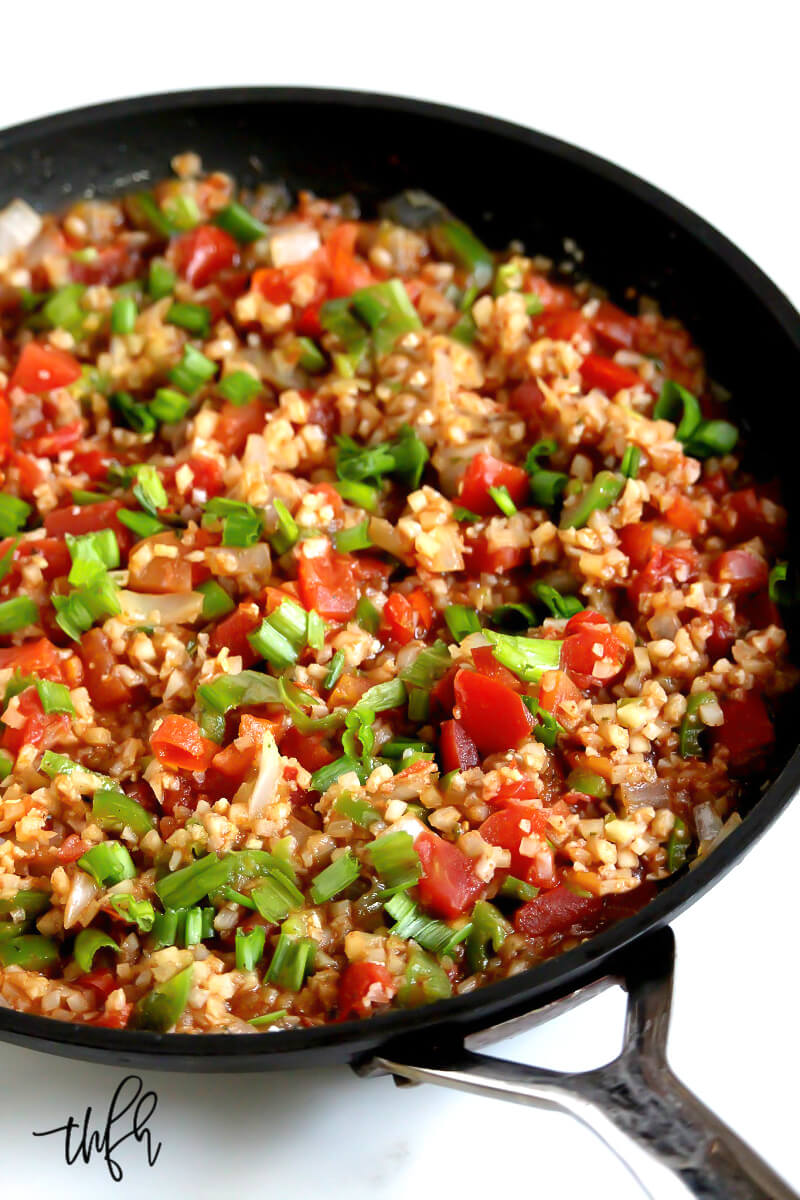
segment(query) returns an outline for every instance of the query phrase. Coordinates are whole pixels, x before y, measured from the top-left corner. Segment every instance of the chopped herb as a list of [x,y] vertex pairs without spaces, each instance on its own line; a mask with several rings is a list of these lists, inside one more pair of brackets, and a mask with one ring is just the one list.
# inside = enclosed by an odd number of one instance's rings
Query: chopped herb
[[550,613],[554,618],[567,619],[584,610],[584,607],[576,597],[570,595],[564,596],[553,587],[542,582],[538,582],[533,586],[533,591],[538,600],[547,607]]
[[360,872],[360,864],[351,851],[347,850],[344,854],[332,862],[317,875],[312,882],[310,890],[312,898],[315,904],[321,904],[331,900],[358,879]]
[[136,302],[132,296],[124,296],[114,301],[111,310],[111,331],[115,334],[124,335],[133,333],[138,313]]
[[171,424],[175,423],[183,419],[191,407],[191,400],[181,392],[167,388],[161,388],[156,391],[154,399],[150,402],[150,410],[153,416],[160,422]]
[[446,623],[455,641],[459,643],[470,634],[480,632],[482,626],[475,610],[463,605],[454,605],[447,606],[444,613]]
[[0,603],[0,634],[4,635],[12,633],[39,622],[39,609],[32,599],[24,596],[20,596]]
[[120,842],[106,841],[94,845],[78,859],[78,867],[90,873],[100,887],[108,886],[136,876],[136,869],[127,848]]
[[362,596],[357,603],[355,614],[355,620],[364,630],[372,634],[376,633],[380,625],[381,619],[381,614],[375,606],[366,596]]
[[270,230],[242,205],[236,202],[232,202],[216,214],[214,221],[216,225],[231,235],[238,241],[244,243],[250,243],[268,235]]
[[329,665],[328,671],[323,684],[324,689],[328,691],[334,688],[343,671],[345,660],[344,652],[339,650],[334,653]]
[[241,928],[236,929],[235,944],[235,966],[238,971],[252,971],[263,956],[266,937],[266,931],[264,926],[254,926],[248,934]]
[[506,485],[488,487],[488,492],[500,511],[505,515],[510,517],[518,511]]
[[94,958],[99,949],[107,948],[112,949],[118,954],[119,950],[118,944],[105,934],[97,930],[88,928],[82,930],[77,934],[73,949],[73,955],[78,966],[84,974],[91,971]]
[[641,460],[641,449],[637,446],[633,444],[628,444],[626,448],[622,459],[620,468],[621,474],[627,478],[637,479]]

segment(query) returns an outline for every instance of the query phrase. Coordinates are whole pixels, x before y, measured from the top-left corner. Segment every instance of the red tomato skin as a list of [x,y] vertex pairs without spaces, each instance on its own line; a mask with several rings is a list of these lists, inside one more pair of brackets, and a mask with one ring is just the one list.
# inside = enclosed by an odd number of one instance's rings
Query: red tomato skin
[[604,392],[607,396],[612,397],[622,389],[634,387],[642,382],[638,373],[617,363],[612,359],[599,355],[590,354],[584,358],[580,368],[580,373],[583,384],[588,389],[596,388]]
[[706,651],[712,663],[727,656],[735,640],[735,630],[718,612],[711,615],[712,631],[706,642]]
[[653,541],[652,524],[647,522],[641,522],[624,526],[619,532],[620,545],[623,552],[629,558],[632,570],[637,571],[642,570],[651,558]]
[[440,752],[443,768],[445,773],[455,770],[465,770],[480,764],[480,758],[477,748],[460,722],[452,719],[442,723],[440,730]]
[[415,638],[417,630],[417,622],[415,610],[407,597],[400,593],[392,593],[387,600],[382,613],[382,624],[389,639],[402,646],[407,644]]
[[175,243],[172,250],[179,273],[195,288],[202,288],[208,283],[222,270],[233,266],[238,257],[238,244],[230,234],[214,226],[203,225],[182,235]]
[[[561,649],[560,666],[569,676],[580,689],[602,688],[614,682],[624,668],[628,658],[628,650],[610,630],[598,626],[584,628],[578,632],[565,638]],[[594,667],[600,661],[604,662],[602,675],[595,675]],[[606,659],[612,660],[610,664],[604,664]],[[602,652],[597,654],[598,647]],[[609,669],[615,665],[616,669]]]
[[61,350],[29,341],[23,349],[8,385],[10,390],[18,387],[30,394],[41,395],[54,389],[68,386],[82,376],[80,363],[71,354]]
[[434,711],[440,711],[444,713],[452,713],[455,702],[454,681],[459,669],[458,665],[453,665],[447,671],[434,685],[430,692],[431,703]]
[[338,298],[348,296],[358,289],[372,285],[376,282],[376,277],[366,263],[355,255],[355,245],[360,228],[356,222],[340,222],[329,236],[324,248],[327,254],[330,277],[330,292],[333,297]]
[[334,761],[336,756],[328,750],[321,735],[317,734],[303,735],[292,725],[280,740],[280,751],[282,756],[294,758],[308,771],[313,774],[318,769]]
[[208,498],[216,497],[224,491],[223,469],[218,460],[200,456],[196,456],[188,459],[188,464],[194,476],[192,488],[203,491]]
[[592,328],[602,342],[607,346],[613,349],[629,349],[633,348],[639,324],[638,319],[625,312],[607,301],[601,301],[594,315],[591,319]]
[[239,406],[226,402],[219,411],[213,438],[228,455],[238,455],[243,450],[250,434],[262,433],[266,417],[266,407],[262,400],[256,398],[246,404]]
[[350,963],[342,973],[339,984],[337,1021],[345,1021],[352,1015],[363,1017],[368,1016],[375,1005],[389,1003],[397,991],[397,981],[383,964],[365,962]]
[[757,537],[761,537],[771,544],[782,539],[782,529],[770,520],[765,508],[764,499],[751,487],[734,492],[726,498],[724,506],[730,515],[737,539],[744,541]]
[[[509,850],[511,857],[509,870],[513,875],[525,879],[531,867],[533,861],[531,857],[521,854],[519,847],[524,838],[531,836],[544,837],[546,825],[545,815],[541,810],[515,803],[513,797],[507,803],[500,792],[494,801],[506,805],[490,815],[478,828],[483,839],[493,845]],[[530,828],[522,828],[520,822],[525,822]]]
[[55,645],[46,638],[42,638],[27,642],[20,646],[0,650],[0,669],[11,667],[24,675],[35,674],[41,678],[56,682],[64,682],[62,659]]
[[339,554],[329,546],[325,554],[311,559],[301,553],[298,563],[298,587],[302,604],[308,610],[315,609],[322,617],[346,623],[354,614],[360,595],[360,582],[372,582],[372,575],[376,577],[382,573],[374,570],[375,560],[356,559],[350,554]]
[[130,1019],[134,1006],[132,1002],[123,1004],[119,1009],[106,1012],[99,1016],[90,1020],[90,1024],[98,1028],[106,1028],[119,1029],[126,1028]]
[[763,700],[759,694],[751,691],[742,699],[730,699],[722,701],[724,724],[715,730],[715,744],[728,748],[731,767],[740,768],[763,756],[775,741],[775,731]]
[[67,836],[55,853],[57,858],[60,863],[67,863],[75,861],[83,855],[88,847],[78,834],[73,833]]
[[53,537],[62,538],[68,533],[75,536],[108,528],[114,530],[121,553],[126,553],[131,544],[131,533],[119,520],[116,514],[123,505],[117,500],[110,500],[82,506],[75,505],[54,510],[46,515],[44,523],[46,532]]
[[524,420],[529,432],[538,432],[542,423],[542,415],[544,403],[544,395],[537,383],[531,381],[519,385],[511,391],[508,402],[511,409],[519,414]]
[[574,926],[593,921],[603,910],[603,900],[593,896],[587,897],[576,894],[562,884],[552,889],[543,892],[534,899],[521,906],[514,915],[514,923],[516,931],[527,938],[550,936],[565,933]]
[[96,991],[105,999],[118,986],[114,975],[110,970],[96,969],[78,977],[74,982],[75,986],[89,987]]
[[37,435],[20,442],[19,446],[20,452],[26,452],[38,457],[56,458],[60,453],[73,447],[81,439],[83,426],[83,422],[78,419],[71,423],[61,426],[50,432]]
[[582,699],[581,691],[565,672],[561,670],[546,671],[540,682],[538,700],[539,706],[561,721],[561,708],[564,704],[578,702]]
[[151,748],[158,759],[167,766],[174,769],[201,772],[206,770],[219,750],[218,744],[202,736],[199,726],[192,719],[174,714],[169,714],[150,739]]
[[209,647],[214,656],[227,646],[232,655],[241,656],[244,668],[252,666],[259,658],[248,641],[248,635],[260,626],[263,615],[253,602],[248,601],[240,604],[232,613],[217,624],[210,635]]
[[476,514],[486,516],[500,515],[500,510],[488,491],[490,487],[505,486],[517,507],[523,506],[528,498],[529,490],[529,478],[524,469],[514,466],[486,453],[478,453],[470,462],[462,479],[459,497],[460,504]]
[[420,901],[425,908],[446,920],[453,919],[470,909],[475,900],[484,889],[484,885],[474,873],[472,861],[459,847],[430,832],[419,835],[415,842],[415,848],[422,864],[423,874],[419,882]]
[[578,337],[583,341],[593,341],[590,323],[579,310],[546,312],[534,318],[534,330],[536,335],[558,341],[571,341]]
[[696,507],[684,496],[678,494],[664,513],[665,518],[670,525],[693,536],[699,532],[701,525],[701,519]]
[[528,735],[533,724],[533,717],[521,698],[516,692],[497,680],[474,671],[461,669],[456,675],[454,685],[456,703],[460,711],[458,718],[480,752],[485,755],[497,753],[516,747]]
[[16,757],[23,745],[39,746],[44,750],[70,734],[70,718],[65,714],[44,714],[38,694],[34,687],[29,687],[19,695],[18,711],[25,718],[23,726],[18,728],[6,724],[2,737],[2,747]]
[[0,392],[0,463],[4,462],[8,459],[11,449],[13,438],[13,428],[10,408],[7,400],[4,394]]
[[93,703],[97,708],[106,709],[130,705],[133,695],[131,688],[121,679],[112,673],[112,669],[116,664],[116,659],[111,650],[109,640],[100,628],[93,628],[82,635],[79,654],[85,670],[85,682]]
[[513,673],[499,663],[495,657],[491,646],[486,645],[473,648],[471,654],[476,669],[479,673],[502,683],[516,692],[522,692],[523,684]]
[[473,577],[482,574],[502,574],[522,566],[528,559],[528,551],[526,547],[510,546],[506,545],[490,548],[486,534],[482,533],[474,539],[469,539],[466,544],[471,550],[466,560],[466,572]]
[[731,593],[737,596],[751,595],[767,587],[769,571],[767,564],[760,556],[743,549],[733,549],[722,553],[711,565],[711,573],[718,582],[729,584]]

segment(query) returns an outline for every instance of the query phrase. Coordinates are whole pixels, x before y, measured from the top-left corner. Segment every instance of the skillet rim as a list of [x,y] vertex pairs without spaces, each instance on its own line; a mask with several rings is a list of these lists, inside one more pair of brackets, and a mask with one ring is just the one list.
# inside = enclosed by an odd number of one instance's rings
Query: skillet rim
[[[796,749],[741,823],[707,859],[670,884],[636,914],[612,926],[577,947],[519,975],[422,1008],[391,1012],[359,1021],[243,1037],[226,1034],[160,1034],[80,1026],[0,1007],[0,1039],[43,1051],[92,1060],[167,1069],[255,1071],[321,1062],[353,1061],[391,1043],[410,1037],[430,1041],[471,1033],[538,1008],[611,971],[621,953],[677,915],[727,873],[783,811],[800,787],[800,747]],[[369,108],[437,120],[481,131],[511,144],[533,147],[629,193],[700,243],[743,283],[792,344],[800,360],[800,315],[785,295],[756,264],[704,218],[632,172],[579,147],[512,122],[467,109],[389,94],[329,88],[252,86],[142,95],[78,108],[26,122],[0,132],[0,155],[44,136],[54,137],[117,117],[206,108],[295,103]]]

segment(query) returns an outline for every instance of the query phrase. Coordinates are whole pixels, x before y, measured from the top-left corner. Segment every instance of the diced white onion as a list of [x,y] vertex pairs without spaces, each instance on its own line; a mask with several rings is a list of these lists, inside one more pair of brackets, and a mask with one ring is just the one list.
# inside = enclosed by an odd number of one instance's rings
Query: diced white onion
[[70,928],[79,920],[81,915],[91,903],[98,892],[98,888],[89,875],[80,870],[76,870],[67,899],[64,912],[64,928]]
[[667,783],[661,780],[657,780],[650,783],[634,784],[620,784],[620,793],[624,806],[629,810],[634,810],[646,806],[661,807],[669,802],[669,789]]
[[42,220],[38,213],[22,199],[13,199],[0,213],[0,255],[8,255],[19,249],[26,247],[36,238],[42,228]]
[[201,616],[203,604],[203,594],[195,592],[168,594],[150,594],[123,590],[118,593],[124,616],[150,624],[190,624]]
[[273,267],[279,268],[305,261],[318,250],[321,244],[318,230],[302,225],[295,225],[281,230],[273,234],[270,240],[270,253]]
[[704,802],[694,807],[694,820],[699,842],[711,841],[717,837],[721,831],[723,826],[719,815],[710,802]]
[[206,551],[206,562],[213,575],[230,577],[244,574],[255,573],[269,574],[271,569],[271,557],[270,548],[267,543],[261,542],[249,547],[209,547]]
[[278,782],[281,774],[281,760],[275,739],[271,732],[266,731],[263,739],[258,774],[248,802],[248,809],[251,820],[257,820],[263,816],[270,805],[275,801]]

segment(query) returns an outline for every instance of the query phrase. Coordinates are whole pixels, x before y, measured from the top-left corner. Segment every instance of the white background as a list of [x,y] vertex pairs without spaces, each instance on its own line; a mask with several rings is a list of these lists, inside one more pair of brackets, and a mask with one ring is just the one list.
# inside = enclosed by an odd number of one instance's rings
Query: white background
[[[561,3],[403,3],[203,4],[36,4],[3,6],[0,126],[61,109],[148,91],[247,84],[340,86],[406,94],[482,110],[539,128],[606,156],[656,183],[709,219],[757,261],[799,307],[797,5],[777,2]],[[56,1139],[32,1140],[31,1130],[51,1128],[91,1104],[103,1111],[123,1073],[0,1046],[0,1149],[4,1195],[90,1200],[180,1194],[203,1200],[256,1189],[281,1196],[392,1200],[407,1196],[528,1194],[537,1197],[639,1197],[641,1192],[615,1158],[570,1119],[429,1088],[397,1089],[386,1079],[360,1081],[343,1068],[258,1077],[147,1076],[146,1084],[159,1092],[160,1161],[149,1171],[138,1148],[120,1149],[125,1181],[112,1185],[101,1161],[66,1168]],[[797,1132],[797,854],[800,808],[795,804],[733,873],[674,925],[679,954],[669,1055],[678,1074],[800,1190],[800,1149]],[[541,1065],[578,1068],[610,1058],[621,1036],[622,996],[613,991],[504,1049]],[[787,403],[796,403],[797,381],[787,381]]]

